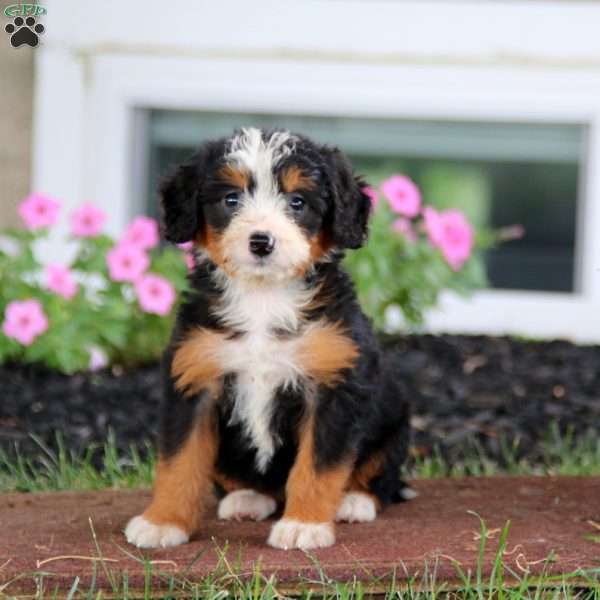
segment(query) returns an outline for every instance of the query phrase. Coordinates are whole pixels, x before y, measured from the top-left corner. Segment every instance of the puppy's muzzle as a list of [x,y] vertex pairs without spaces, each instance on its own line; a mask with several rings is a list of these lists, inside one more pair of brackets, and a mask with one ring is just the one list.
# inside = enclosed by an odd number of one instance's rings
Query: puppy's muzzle
[[255,232],[250,235],[249,242],[249,248],[251,253],[261,258],[265,257],[273,252],[275,245],[275,239],[269,232]]

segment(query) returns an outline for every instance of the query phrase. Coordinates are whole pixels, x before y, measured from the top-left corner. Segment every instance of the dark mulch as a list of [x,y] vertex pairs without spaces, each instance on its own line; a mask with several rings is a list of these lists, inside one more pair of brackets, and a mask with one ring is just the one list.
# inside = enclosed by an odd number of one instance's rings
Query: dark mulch
[[536,461],[545,453],[542,448],[554,426],[561,433],[572,432],[574,441],[591,432],[600,433],[600,346],[579,346],[565,341],[533,342],[504,337],[472,336],[435,336],[425,335],[388,340],[405,355],[405,372],[415,393],[413,425],[415,451],[427,455],[436,444],[451,463],[467,454],[473,456],[473,446],[479,446],[486,455],[505,465],[504,448],[518,442],[517,456]]
[[[600,425],[600,346],[578,346],[564,341],[536,342],[481,336],[425,336],[387,337],[384,343],[394,346],[404,354],[404,367],[399,376],[406,381],[414,400],[414,446],[417,453],[427,456],[437,444],[444,456],[452,461],[460,458],[477,443],[491,457],[503,462],[502,441],[519,440],[519,454],[535,460],[541,453],[541,443],[554,422],[563,431],[571,427],[576,436]],[[110,371],[66,377],[37,368],[12,365],[0,367],[0,448],[11,449],[16,442],[24,454],[38,453],[39,448],[29,435],[33,433],[51,447],[55,445],[55,433],[61,431],[67,447],[81,451],[93,443],[104,443],[109,429],[114,430],[119,447],[127,448],[131,443],[143,448],[146,440],[153,438],[157,422],[161,386],[158,366],[151,366],[126,372]]]

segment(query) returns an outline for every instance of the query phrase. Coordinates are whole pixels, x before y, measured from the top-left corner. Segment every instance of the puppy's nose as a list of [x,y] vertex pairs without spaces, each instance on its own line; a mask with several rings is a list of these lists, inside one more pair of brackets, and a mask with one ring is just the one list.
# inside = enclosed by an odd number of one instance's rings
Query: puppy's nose
[[250,251],[257,256],[262,257],[269,255],[273,250],[275,245],[275,241],[272,235],[267,232],[255,232],[250,235],[249,244]]

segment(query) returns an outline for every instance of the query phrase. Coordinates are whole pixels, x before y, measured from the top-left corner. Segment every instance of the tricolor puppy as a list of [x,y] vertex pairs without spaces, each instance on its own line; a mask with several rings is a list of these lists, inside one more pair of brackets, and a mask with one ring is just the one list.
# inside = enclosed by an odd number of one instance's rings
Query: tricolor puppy
[[334,543],[334,521],[372,521],[381,507],[411,494],[398,477],[405,456],[409,437],[408,408],[395,382],[391,357],[381,352],[369,322],[358,305],[352,283],[339,264],[345,250],[360,247],[366,239],[370,202],[343,153],[286,131],[266,131],[250,128],[205,145],[161,185],[165,237],[174,243],[195,242],[196,264],[164,362],[164,411],[153,501],[143,514],[132,519],[125,529],[128,541],[142,548],[184,544],[201,526],[204,507],[214,488],[220,494],[219,518],[264,520],[282,507],[282,515],[272,528],[267,543],[282,549],[326,547]]

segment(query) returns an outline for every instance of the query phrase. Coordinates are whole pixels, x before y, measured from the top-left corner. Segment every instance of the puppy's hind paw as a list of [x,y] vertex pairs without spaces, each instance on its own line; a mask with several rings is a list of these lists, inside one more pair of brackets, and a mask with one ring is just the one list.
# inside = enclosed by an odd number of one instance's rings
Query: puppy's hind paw
[[294,549],[310,550],[311,549],[328,547],[335,543],[335,535],[332,523],[305,523],[291,519],[283,518],[277,522],[273,526],[267,542],[271,546],[285,550]]
[[341,502],[336,515],[336,521],[345,521],[350,523],[357,522],[367,522],[375,520],[377,512],[375,503],[372,497],[367,494],[359,492],[350,492],[345,494]]
[[218,511],[218,515],[219,519],[228,520],[238,520],[249,519],[257,521],[261,521],[265,519],[275,512],[277,505],[274,499],[269,496],[256,492],[250,489],[241,489],[229,493],[219,502]]
[[179,527],[175,525],[157,525],[152,523],[143,516],[139,515],[130,520],[125,529],[125,535],[128,542],[140,548],[164,548],[179,545],[185,543],[189,540],[189,535]]

